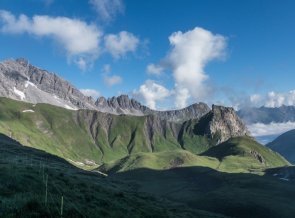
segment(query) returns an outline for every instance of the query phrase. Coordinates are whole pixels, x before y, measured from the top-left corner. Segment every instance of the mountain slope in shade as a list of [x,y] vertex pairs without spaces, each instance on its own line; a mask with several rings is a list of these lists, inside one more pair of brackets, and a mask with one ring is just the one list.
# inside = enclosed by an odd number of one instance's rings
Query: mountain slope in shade
[[[88,218],[103,217],[202,217],[210,217],[215,218],[224,216],[209,212],[198,210],[194,210],[182,204],[157,198],[148,194],[138,193],[135,186],[120,181],[108,180],[107,177],[95,172],[84,171],[73,166],[64,160],[57,157],[36,149],[26,147],[4,135],[0,134],[0,154],[1,169],[0,178],[1,182],[0,197],[1,201],[0,206],[0,217],[20,217],[24,218],[41,217],[61,217],[60,212],[60,208],[61,196],[63,195],[64,204],[62,217],[67,218],[90,217]],[[47,204],[45,207],[45,178],[48,177],[47,184],[48,189]]]
[[150,115],[152,114],[157,116],[162,119],[179,122],[191,119],[197,119],[210,111],[210,109],[206,104],[202,103],[194,104],[188,107],[179,110],[163,111],[159,111],[153,110],[141,104],[137,101],[128,97],[127,95],[123,95],[106,99],[102,96],[95,101],[90,97],[83,95],[80,91],[67,81],[52,73],[34,66],[24,59],[18,59],[16,60],[8,60],[0,63],[0,96],[32,103],[46,103],[73,110],[82,109],[86,109],[97,110],[103,112],[115,114],[126,114],[139,116]]
[[291,130],[285,133],[284,133],[271,142],[266,145],[268,147],[279,153],[283,156],[289,161],[294,164],[295,162],[295,130]]

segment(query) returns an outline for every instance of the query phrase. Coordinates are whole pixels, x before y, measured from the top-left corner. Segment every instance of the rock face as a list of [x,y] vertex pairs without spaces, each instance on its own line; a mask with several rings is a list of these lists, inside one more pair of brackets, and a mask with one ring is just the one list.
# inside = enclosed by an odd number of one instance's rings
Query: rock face
[[93,109],[95,108],[94,101],[90,98],[85,96],[77,89],[68,82],[62,79],[56,75],[45,70],[40,69],[28,63],[28,61],[24,59],[19,59],[15,60],[10,60],[0,63],[0,96],[7,97],[13,99],[20,100],[32,103],[47,103],[69,109],[74,109],[86,108]]
[[127,95],[123,95],[106,99],[103,96],[94,101],[91,97],[85,96],[76,88],[67,81],[54,74],[31,65],[26,59],[18,59],[16,60],[8,60],[0,63],[0,96],[32,103],[46,103],[69,109],[77,110],[78,109],[86,109],[97,110],[103,112],[115,114],[125,114],[138,116],[155,115],[164,120],[179,122],[191,119],[198,119],[210,111],[210,109],[206,104],[202,103],[195,104],[180,110],[160,111],[153,110],[141,104],[134,99],[130,99]]
[[95,104],[99,111],[111,113],[116,114],[127,114],[140,116],[147,115],[155,115],[164,120],[175,122],[180,122],[191,119],[198,119],[209,112],[210,110],[207,104],[203,103],[196,103],[185,108],[177,110],[173,110],[161,111],[153,110],[141,104],[134,99],[130,99],[127,95],[122,95],[120,96],[107,99],[103,97],[98,98]]
[[230,138],[239,136],[250,135],[245,125],[242,120],[238,117],[234,109],[233,108],[213,105],[211,111],[200,119],[197,129],[200,129],[200,131],[205,131],[202,133],[212,138],[216,138],[217,140],[217,144],[221,143],[229,139]]

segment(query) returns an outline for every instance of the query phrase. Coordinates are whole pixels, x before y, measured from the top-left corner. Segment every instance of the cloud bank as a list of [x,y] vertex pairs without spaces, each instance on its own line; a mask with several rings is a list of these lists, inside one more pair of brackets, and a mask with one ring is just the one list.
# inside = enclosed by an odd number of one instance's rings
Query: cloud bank
[[267,124],[259,123],[251,124],[247,126],[251,134],[255,137],[273,135],[278,135],[293,129],[295,129],[295,122],[276,123],[272,122],[273,123]]
[[272,108],[277,107],[284,105],[288,106],[295,105],[295,90],[290,90],[289,92],[281,93],[273,91],[270,92],[265,95],[258,94],[254,94],[250,96],[250,101],[252,105],[257,107],[261,106],[272,107]]

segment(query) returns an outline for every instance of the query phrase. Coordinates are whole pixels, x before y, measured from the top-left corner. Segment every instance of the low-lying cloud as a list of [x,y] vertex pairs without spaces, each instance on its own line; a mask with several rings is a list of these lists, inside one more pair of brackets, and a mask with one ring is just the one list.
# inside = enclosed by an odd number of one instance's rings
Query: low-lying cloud
[[258,106],[256,107],[263,106],[275,108],[273,107],[279,107],[283,105],[289,106],[291,105],[295,105],[295,90],[291,90],[288,92],[277,92],[273,91],[269,92],[265,95],[259,94],[254,94],[250,96],[250,101],[253,106]]
[[295,129],[295,122],[276,123],[273,122],[269,124],[257,123],[251,124],[247,126],[251,134],[255,137],[273,135],[278,135],[293,129]]
[[94,89],[80,89],[81,92],[86,96],[90,96],[94,99],[96,99],[101,96],[100,92]]

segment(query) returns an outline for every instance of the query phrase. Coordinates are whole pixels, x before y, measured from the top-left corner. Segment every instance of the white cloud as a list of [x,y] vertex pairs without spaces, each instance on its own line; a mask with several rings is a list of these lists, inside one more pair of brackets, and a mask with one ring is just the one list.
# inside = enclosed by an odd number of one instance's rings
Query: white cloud
[[215,59],[223,57],[225,53],[226,44],[226,38],[220,35],[216,35],[205,29],[197,27],[192,30],[183,33],[180,31],[172,33],[169,38],[171,48],[167,56],[163,60],[161,65],[163,68],[167,67],[172,70],[175,82],[175,91],[176,105],[178,108],[186,106],[189,99],[192,98],[195,100],[202,100],[209,94],[208,85],[205,85],[205,81],[208,79],[208,75],[205,73],[204,69],[207,63]]
[[291,91],[283,93],[276,92],[272,91],[267,93],[266,95],[258,94],[254,94],[250,96],[250,102],[252,106],[258,107],[262,106],[271,107],[279,107],[283,105],[289,106],[291,105],[295,105],[295,90],[291,90]]
[[101,19],[108,22],[112,20],[116,17],[117,14],[121,14],[124,13],[124,5],[122,0],[89,0],[90,4],[93,5],[94,8]]
[[109,86],[117,85],[118,84],[122,83],[123,79],[119,76],[117,75],[109,75],[111,76],[105,75],[104,78],[104,82]]
[[54,2],[54,0],[43,0],[44,5],[47,7],[51,6]]
[[81,57],[80,57],[76,60],[75,61],[76,65],[83,71],[87,71],[86,70],[88,66],[88,64],[85,58]]
[[113,57],[117,59],[122,57],[128,53],[129,52],[135,52],[139,44],[139,39],[131,33],[124,31],[122,31],[117,34],[109,34],[104,37],[106,51],[110,53]]
[[97,90],[91,89],[80,89],[81,92],[86,96],[90,96],[94,99],[97,99],[100,95],[100,94]]
[[123,79],[118,75],[113,75],[109,74],[111,73],[111,65],[107,64],[105,64],[102,68],[102,74],[105,84],[109,86],[112,86],[122,83]]
[[276,123],[273,122],[269,124],[258,123],[252,124],[247,126],[252,136],[253,135],[254,137],[263,136],[274,135],[278,135],[293,129],[295,129],[295,122]]
[[147,80],[144,84],[140,86],[139,90],[135,90],[133,91],[133,95],[136,97],[144,100],[146,105],[152,109],[156,109],[156,103],[164,99],[170,95],[171,95],[171,93],[168,89],[161,85],[156,83],[156,82],[151,80]]
[[163,71],[164,69],[161,65],[149,64],[147,67],[146,71],[148,74],[155,75],[160,75]]
[[102,72],[105,74],[107,74],[111,72],[111,65],[107,64],[105,64],[102,69]]
[[[60,44],[65,51],[69,59],[77,59],[76,63],[84,68],[86,63],[93,60],[99,55],[100,51],[99,43],[102,36],[102,32],[93,24],[88,24],[85,22],[78,19],[73,19],[66,17],[58,17],[42,16],[36,15],[30,18],[22,14],[18,17],[7,11],[1,10],[0,13],[1,28],[1,32],[5,33],[14,34],[21,34],[26,33],[34,35],[40,37],[47,37],[51,38],[55,41]],[[79,59],[81,55],[84,59],[84,64],[82,59]]]

